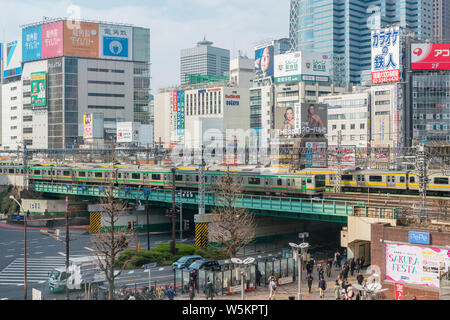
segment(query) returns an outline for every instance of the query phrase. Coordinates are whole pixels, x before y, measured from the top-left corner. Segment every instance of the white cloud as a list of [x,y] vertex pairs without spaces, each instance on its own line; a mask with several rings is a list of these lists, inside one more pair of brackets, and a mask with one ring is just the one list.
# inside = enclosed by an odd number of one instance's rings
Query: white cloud
[[84,2],[76,1],[60,1],[0,0],[0,25],[3,31],[4,40],[17,37],[20,33],[19,25],[27,24],[41,20],[43,16],[56,17],[68,17],[67,9],[71,4],[80,5],[82,18],[96,20],[126,23],[151,28],[152,89],[155,94],[160,87],[179,84],[179,55],[181,49],[195,46],[197,42],[205,36],[219,47],[226,48],[232,50],[232,56],[236,55],[238,50],[242,50],[252,57],[254,42],[271,37],[287,37],[289,25],[289,1],[258,0],[192,0],[140,1],[127,3],[115,1],[104,1],[108,6],[100,11],[98,1],[91,5],[88,1]]

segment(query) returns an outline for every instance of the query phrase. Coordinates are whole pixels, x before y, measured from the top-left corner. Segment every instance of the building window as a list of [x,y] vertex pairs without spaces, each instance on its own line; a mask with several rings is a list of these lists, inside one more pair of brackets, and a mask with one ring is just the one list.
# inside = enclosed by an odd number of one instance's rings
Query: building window
[[355,130],[356,126],[355,124],[351,124],[351,130]]
[[344,124],[341,125],[341,130],[345,130],[346,129],[346,125]]
[[360,129],[365,129],[365,124],[363,123],[364,124],[360,124]]

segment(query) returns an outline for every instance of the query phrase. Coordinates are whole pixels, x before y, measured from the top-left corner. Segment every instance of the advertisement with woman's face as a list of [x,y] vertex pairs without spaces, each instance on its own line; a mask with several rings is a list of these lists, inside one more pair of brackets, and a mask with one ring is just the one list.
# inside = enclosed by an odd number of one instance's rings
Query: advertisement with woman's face
[[275,129],[278,130],[279,134],[282,135],[292,135],[296,134],[295,113],[295,109],[292,107],[277,107],[276,109],[275,120]]
[[301,119],[302,119],[301,124],[302,133],[307,134],[327,134],[328,114],[328,106],[325,104],[308,104],[304,103],[306,104],[302,104],[301,109],[302,110]]
[[256,76],[257,78],[261,78],[271,76],[273,76],[274,72],[274,50],[273,46],[267,46],[269,47],[262,48],[255,51],[255,70]]

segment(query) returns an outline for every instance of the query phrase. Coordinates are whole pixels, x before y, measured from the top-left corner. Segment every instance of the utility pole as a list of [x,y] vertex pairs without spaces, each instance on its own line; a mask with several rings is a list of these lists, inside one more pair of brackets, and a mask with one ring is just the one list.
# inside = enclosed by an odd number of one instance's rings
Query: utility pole
[[335,182],[335,193],[341,193],[342,189],[341,187],[342,177],[342,172],[341,155],[342,135],[342,131],[340,130],[338,131],[337,144],[338,142],[336,157],[337,155],[337,172]]
[[146,196],[146,201],[145,208],[147,219],[147,250],[150,250],[150,230],[149,213],[149,204],[150,188]]
[[27,300],[27,217],[29,214],[29,209],[26,215],[24,211],[24,300]]
[[199,170],[199,191],[198,214],[205,214],[205,174],[204,167],[205,169],[204,154],[204,147],[202,144],[202,149],[201,162]]
[[172,174],[172,208],[171,212],[172,222],[172,237],[171,248],[171,252],[174,256],[176,253],[176,203],[175,199],[176,185],[175,186],[176,179],[176,175],[175,177],[176,172],[176,168],[171,168]]
[[419,172],[419,192],[421,195],[421,203],[419,215],[420,221],[426,221],[428,217],[426,205],[426,201],[428,182],[428,155],[425,150],[425,146],[422,144],[418,146],[417,155],[416,165]]
[[68,285],[69,265],[69,206],[68,199],[67,195],[65,200],[66,208],[66,237],[65,241],[66,247],[66,300],[70,300],[68,299],[70,298]]
[[179,198],[180,214],[180,241],[182,240],[183,222],[182,216],[183,204],[183,195],[181,190],[179,193]]

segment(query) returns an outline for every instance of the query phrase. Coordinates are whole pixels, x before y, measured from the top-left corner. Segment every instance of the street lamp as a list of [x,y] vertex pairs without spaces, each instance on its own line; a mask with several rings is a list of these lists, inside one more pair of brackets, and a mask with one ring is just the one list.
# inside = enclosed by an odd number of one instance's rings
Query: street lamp
[[302,243],[298,245],[294,243],[289,243],[293,251],[294,260],[295,259],[296,259],[298,263],[298,300],[301,300],[301,280],[302,274],[301,276],[302,270],[302,257],[305,257],[307,253],[308,247],[309,249],[309,244],[305,242]]
[[26,215],[25,212],[21,204],[17,201],[13,195],[10,195],[10,199],[16,202],[22,210],[24,217],[24,300],[27,300],[27,217],[29,214],[29,210]]
[[[242,260],[238,258],[232,258],[231,260],[234,264],[238,264],[239,266],[240,269],[242,264],[243,265],[246,267],[251,264],[255,261],[255,259],[251,257],[250,257],[243,260]],[[241,300],[244,300],[244,284],[243,277],[244,273],[241,269],[240,275],[241,285]]]

